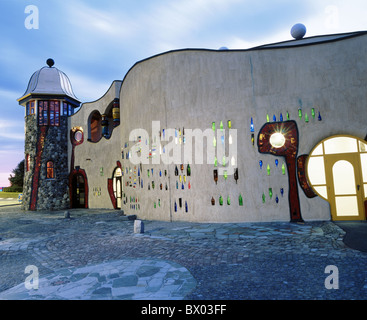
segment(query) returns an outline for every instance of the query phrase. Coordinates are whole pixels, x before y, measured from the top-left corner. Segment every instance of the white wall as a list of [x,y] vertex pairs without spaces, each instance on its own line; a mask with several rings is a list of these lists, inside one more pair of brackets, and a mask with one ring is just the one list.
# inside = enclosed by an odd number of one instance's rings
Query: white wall
[[[256,143],[257,135],[268,113],[271,121],[275,113],[278,121],[280,113],[285,117],[288,110],[291,120],[296,120],[299,132],[299,155],[308,154],[317,143],[326,137],[336,134],[349,134],[365,138],[367,117],[365,112],[366,90],[366,35],[340,41],[299,47],[261,50],[235,51],[186,50],[169,52],[137,63],[124,78],[120,91],[121,121],[118,138],[115,133],[109,141],[103,140],[96,144],[86,142],[76,148],[76,163],[87,171],[90,193],[94,185],[102,186],[103,194],[107,194],[107,177],[111,177],[116,161],[120,160],[124,168],[130,168],[132,173],[123,177],[125,182],[139,178],[134,173],[135,165],[128,160],[121,160],[121,148],[128,142],[130,147],[137,143],[128,139],[133,129],[142,128],[148,132],[152,143],[152,121],[160,121],[160,130],[170,128],[210,130],[214,120],[218,129],[221,120],[226,128],[226,144],[228,144],[227,120],[231,120],[233,129],[237,129],[237,137],[239,179],[237,185],[231,174],[226,181],[222,176],[216,186],[213,177],[214,164],[197,164],[190,162],[192,176],[187,178],[184,190],[176,188],[175,164],[143,164],[142,176],[144,187],[125,187],[126,197],[136,197],[140,210],[130,210],[130,203],[123,207],[127,214],[137,214],[141,219],[180,220],[203,222],[271,221],[290,221],[288,197],[288,177],[280,172],[284,158],[278,157],[279,167],[275,167],[275,156],[258,153]],[[329,204],[320,198],[308,199],[299,186],[299,193],[302,215],[305,220],[330,220]],[[104,97],[100,102],[85,105],[72,119],[72,126],[81,123],[86,127],[87,117],[94,108],[103,105],[102,100],[111,98]],[[111,201],[105,195],[95,200],[90,194],[90,207],[111,207]],[[306,123],[298,118],[298,109],[301,103],[303,112],[308,114],[310,121]],[[255,146],[251,144],[250,123],[251,116],[255,126]],[[183,202],[183,208],[174,213],[174,204],[181,197]],[[102,165],[106,168],[104,177],[97,176]],[[212,140],[204,144],[204,154],[212,145]],[[168,170],[168,176],[159,177],[159,170]],[[243,198],[244,206],[238,206],[239,193]],[[155,181],[155,189],[148,191],[147,186]],[[273,199],[269,199],[268,188],[273,188]],[[311,118],[311,108],[315,108],[316,119]],[[266,175],[267,163],[271,168],[271,176]],[[153,176],[147,177],[147,170],[153,169]],[[219,205],[220,194],[224,200],[224,206]],[[266,203],[261,202],[263,191],[266,196]],[[317,121],[317,115],[320,110],[322,122]],[[210,204],[213,196],[216,202],[215,207]],[[231,200],[231,206],[226,203],[228,194]],[[263,161],[263,169],[259,168],[259,160]],[[280,194],[280,188],[284,188],[284,198]],[[185,200],[188,204],[188,213],[184,208]],[[92,162],[85,162],[84,158],[91,158]],[[279,203],[274,202],[277,194],[279,198]],[[158,190],[161,182],[164,190]],[[222,141],[216,139],[219,147]],[[187,189],[190,180],[191,190]],[[219,169],[221,161],[218,157]],[[169,190],[165,190],[166,182]]]

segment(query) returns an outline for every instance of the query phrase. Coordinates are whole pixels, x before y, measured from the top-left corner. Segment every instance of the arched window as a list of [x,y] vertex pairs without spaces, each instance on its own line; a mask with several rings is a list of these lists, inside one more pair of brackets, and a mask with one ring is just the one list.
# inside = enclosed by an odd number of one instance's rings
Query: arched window
[[353,136],[343,135],[336,135],[327,138],[318,143],[311,152],[306,163],[307,177],[311,186],[319,196],[329,202],[333,220],[365,220],[366,214],[366,207],[365,200],[367,197],[367,145],[365,141]]
[[30,155],[28,154],[26,154],[26,162],[25,160],[26,164],[25,162],[26,166],[26,171],[27,173],[30,169]]
[[47,164],[47,174],[46,178],[49,179],[53,179],[54,177],[54,162],[52,161],[48,161]]
[[102,128],[101,123],[102,119],[101,114],[97,111],[95,111],[90,117],[90,122],[89,126],[90,132],[90,141],[94,142],[98,142],[101,139],[102,135]]

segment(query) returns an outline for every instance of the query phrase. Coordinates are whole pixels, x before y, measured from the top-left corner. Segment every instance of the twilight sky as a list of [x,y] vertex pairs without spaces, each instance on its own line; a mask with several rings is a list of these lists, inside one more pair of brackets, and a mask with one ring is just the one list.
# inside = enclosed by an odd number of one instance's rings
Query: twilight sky
[[[122,80],[129,69],[138,61],[159,53],[175,49],[192,48],[217,49],[224,46],[230,49],[245,49],[269,43],[291,40],[290,29],[295,23],[303,23],[307,28],[306,37],[318,35],[367,30],[367,1],[363,0],[222,0],[102,0],[75,0],[71,1],[55,0],[0,0],[0,187],[9,186],[8,178],[11,172],[24,157],[24,108],[18,105],[17,99],[25,92],[31,75],[37,70],[46,65],[46,60],[51,57],[55,60],[55,66],[67,74],[73,86],[74,93],[83,102],[95,101],[106,92],[113,80]],[[35,11],[30,9],[38,9],[38,19]]]

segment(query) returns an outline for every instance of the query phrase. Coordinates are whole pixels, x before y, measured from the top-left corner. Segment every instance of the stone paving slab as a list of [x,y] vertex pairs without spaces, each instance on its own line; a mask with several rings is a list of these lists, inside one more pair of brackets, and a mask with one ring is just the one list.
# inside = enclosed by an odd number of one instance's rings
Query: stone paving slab
[[187,269],[175,263],[161,260],[141,259],[125,259],[117,261],[111,261],[99,264],[91,265],[79,268],[67,268],[56,270],[51,274],[38,280],[37,288],[27,289],[24,283],[18,285],[0,293],[0,299],[7,300],[66,300],[123,300],[127,299],[136,300],[149,300],[154,299],[169,300],[177,300],[182,299],[194,289],[196,285],[196,281]]
[[[321,299],[367,299],[367,254],[347,247],[343,241],[345,232],[331,221],[322,221],[299,223],[276,222],[272,223],[235,223],[229,224],[174,222],[144,221],[145,230],[144,234],[134,234],[134,222],[121,215],[121,212],[110,210],[71,210],[71,219],[64,219],[64,212],[23,212],[15,207],[0,208],[0,297],[4,299],[105,299],[147,300],[164,299],[204,300],[283,299],[289,300],[302,299],[308,300]],[[40,279],[39,289],[32,293],[25,290],[25,269],[29,264],[38,267]],[[328,264],[336,266],[339,271],[339,289],[329,291],[325,286],[325,268]]]

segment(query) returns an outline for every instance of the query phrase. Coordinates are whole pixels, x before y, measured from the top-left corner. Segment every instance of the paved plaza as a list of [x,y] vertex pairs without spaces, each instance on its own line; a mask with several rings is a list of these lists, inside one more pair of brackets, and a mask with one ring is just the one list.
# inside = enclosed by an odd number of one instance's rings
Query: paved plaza
[[[144,221],[145,233],[134,234],[134,221],[113,210],[70,210],[70,218],[65,218],[64,211],[50,212],[24,212],[17,206],[0,207],[0,299],[22,300],[27,299],[118,300],[256,300],[263,299],[306,300],[367,299],[367,253],[347,247],[343,241],[345,233],[338,225],[330,221],[297,223],[278,222],[270,223],[234,223],[230,224]],[[326,283],[332,275],[337,283],[337,288],[328,289]],[[328,271],[327,266],[333,266],[334,272]]]

